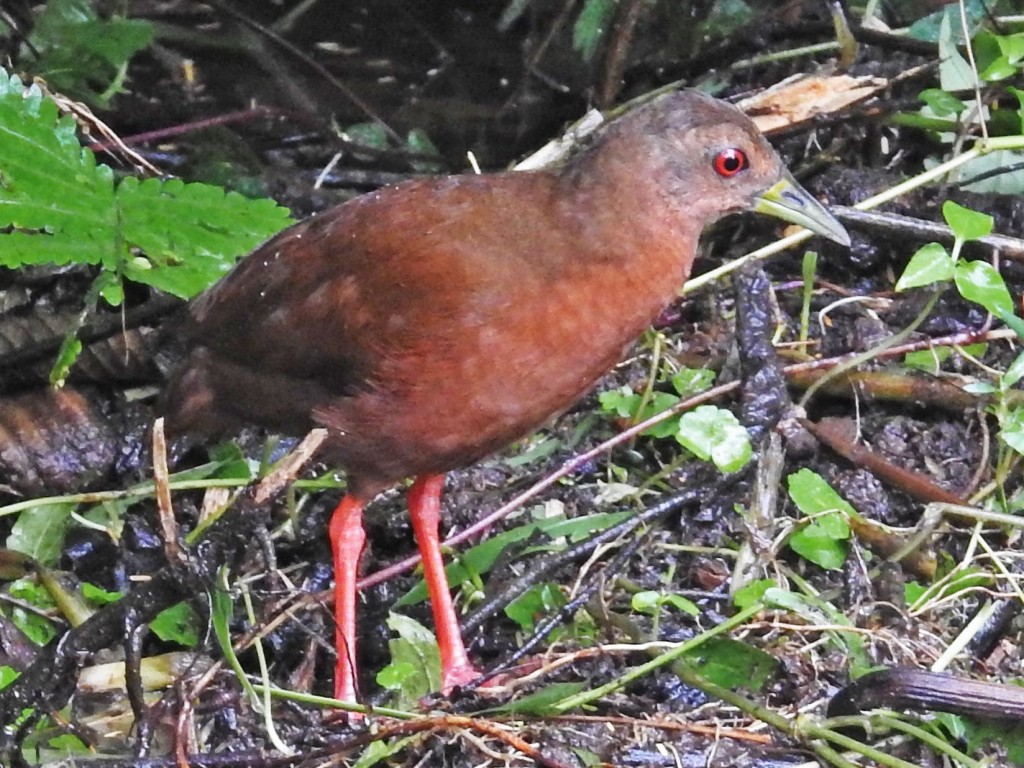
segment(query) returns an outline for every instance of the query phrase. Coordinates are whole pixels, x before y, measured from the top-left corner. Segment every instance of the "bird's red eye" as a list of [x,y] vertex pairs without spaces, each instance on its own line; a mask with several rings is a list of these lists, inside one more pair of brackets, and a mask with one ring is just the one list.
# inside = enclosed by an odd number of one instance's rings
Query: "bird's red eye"
[[716,173],[723,178],[732,178],[750,166],[747,155],[743,150],[736,148],[730,148],[721,151],[714,157],[713,166]]

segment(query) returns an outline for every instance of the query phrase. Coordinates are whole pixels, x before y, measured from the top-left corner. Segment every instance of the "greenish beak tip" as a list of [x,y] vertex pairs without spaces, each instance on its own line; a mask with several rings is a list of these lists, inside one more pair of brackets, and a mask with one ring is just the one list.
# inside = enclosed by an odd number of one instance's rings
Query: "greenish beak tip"
[[754,210],[798,225],[848,247],[851,242],[849,234],[840,222],[820,203],[796,182],[787,172],[777,183],[755,197]]

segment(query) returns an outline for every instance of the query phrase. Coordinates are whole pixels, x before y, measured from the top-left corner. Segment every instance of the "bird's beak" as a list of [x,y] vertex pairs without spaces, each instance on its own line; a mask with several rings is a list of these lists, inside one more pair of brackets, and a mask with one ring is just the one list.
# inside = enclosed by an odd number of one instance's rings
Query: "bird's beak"
[[754,210],[797,224],[845,246],[850,246],[850,236],[841,223],[820,203],[796,182],[789,173],[785,173],[782,179],[755,197]]

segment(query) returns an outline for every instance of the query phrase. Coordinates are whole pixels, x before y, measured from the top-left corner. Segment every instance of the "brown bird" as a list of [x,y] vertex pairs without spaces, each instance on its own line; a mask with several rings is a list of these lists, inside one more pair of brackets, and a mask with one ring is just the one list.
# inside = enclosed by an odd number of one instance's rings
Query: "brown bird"
[[527,434],[572,405],[608,370],[674,295],[690,272],[701,230],[727,213],[752,209],[775,215],[847,245],[850,239],[841,225],[789,175],[776,153],[748,118],[732,106],[695,91],[668,94],[611,123],[562,167],[552,170],[420,179],[370,193],[288,228],[258,248],[192,304],[185,333],[191,347],[161,406],[171,431],[223,432],[248,423],[299,436],[315,426],[328,428],[327,457],[348,471],[348,490],[329,523],[336,579],[336,697],[355,699],[355,583],[363,542],[362,509],[376,494],[413,475],[408,503],[434,614],[446,692],[476,677],[461,639],[437,540],[444,473],[465,466]]

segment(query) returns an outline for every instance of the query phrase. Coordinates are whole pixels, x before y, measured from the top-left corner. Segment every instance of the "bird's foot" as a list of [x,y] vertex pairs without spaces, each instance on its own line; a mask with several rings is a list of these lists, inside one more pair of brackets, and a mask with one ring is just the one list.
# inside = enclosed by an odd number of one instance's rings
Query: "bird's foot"
[[481,673],[471,664],[467,661],[443,670],[442,677],[442,691],[445,695],[449,695],[455,688],[463,688],[481,677]]

